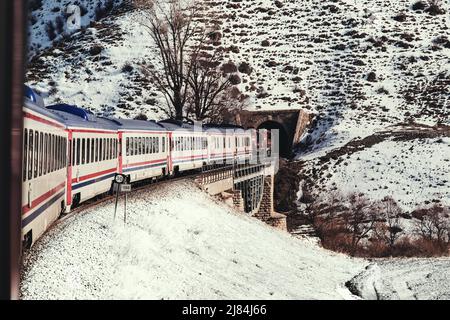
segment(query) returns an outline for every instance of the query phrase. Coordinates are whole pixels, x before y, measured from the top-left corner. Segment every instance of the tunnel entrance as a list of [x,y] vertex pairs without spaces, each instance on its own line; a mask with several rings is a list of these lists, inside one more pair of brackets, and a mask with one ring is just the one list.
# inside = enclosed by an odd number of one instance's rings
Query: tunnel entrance
[[267,121],[259,125],[258,129],[265,129],[270,130],[274,129],[279,131],[279,147],[280,157],[285,158],[290,158],[292,154],[291,144],[292,144],[286,131],[283,126],[279,123],[274,121]]

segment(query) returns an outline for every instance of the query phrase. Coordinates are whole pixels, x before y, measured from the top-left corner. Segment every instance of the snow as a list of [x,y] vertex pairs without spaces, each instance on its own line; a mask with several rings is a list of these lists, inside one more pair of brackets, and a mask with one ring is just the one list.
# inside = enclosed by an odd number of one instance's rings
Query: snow
[[380,200],[387,196],[396,198],[405,210],[412,210],[434,200],[439,201],[446,205],[450,205],[450,166],[448,165],[450,152],[449,138],[437,139],[422,139],[410,141],[396,141],[390,140],[384,141],[369,148],[352,154],[340,161],[336,160],[331,160],[328,171],[331,176],[325,183],[328,188],[338,185],[343,193],[362,192],[374,200]]
[[386,259],[378,260],[369,266],[361,273],[351,280],[352,285],[362,298],[373,300],[377,299],[388,300],[396,299],[405,300],[446,300],[450,299],[450,258],[435,258],[431,259]]
[[[64,37],[76,32],[81,28],[87,27],[91,22],[95,21],[95,10],[97,6],[104,7],[106,2],[111,0],[98,0],[94,1],[90,0],[35,0],[30,2],[29,27],[28,37],[29,41],[28,47],[29,47],[28,57],[30,58],[53,46],[56,42],[61,41]],[[59,17],[63,18],[64,23],[62,27],[61,33],[56,32],[56,38],[51,40],[46,31],[46,24],[53,23],[56,27],[56,19]],[[79,26],[72,26],[69,22],[69,18],[73,15],[74,11],[69,9],[71,5],[76,5],[80,8],[83,7],[83,11],[80,10],[80,15]],[[113,0],[114,6],[119,6],[123,0]]]
[[367,262],[325,250],[312,243],[295,238],[285,232],[274,229],[259,221],[237,212],[205,194],[189,181],[181,181],[130,194],[128,206],[128,217],[126,226],[122,219],[122,199],[120,203],[117,220],[113,220],[113,202],[77,214],[59,223],[32,248],[25,260],[21,289],[23,299],[350,299],[354,298],[345,287],[345,283],[364,268]]

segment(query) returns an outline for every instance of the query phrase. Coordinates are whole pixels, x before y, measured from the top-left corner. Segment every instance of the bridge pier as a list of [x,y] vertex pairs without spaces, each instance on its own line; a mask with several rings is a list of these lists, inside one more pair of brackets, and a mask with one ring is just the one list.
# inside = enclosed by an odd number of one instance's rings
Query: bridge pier
[[207,192],[212,195],[222,194],[227,199],[225,201],[240,211],[250,215],[276,228],[287,231],[286,216],[275,212],[274,209],[274,176],[273,169],[268,171],[266,165],[259,164],[257,165],[241,165],[206,171],[197,179],[197,183]]

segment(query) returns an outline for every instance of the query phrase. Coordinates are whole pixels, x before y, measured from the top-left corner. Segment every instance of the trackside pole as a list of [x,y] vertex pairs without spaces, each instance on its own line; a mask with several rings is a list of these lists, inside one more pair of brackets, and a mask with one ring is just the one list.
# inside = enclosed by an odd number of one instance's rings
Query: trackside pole
[[124,209],[124,224],[126,224],[127,212],[127,193],[125,193]]
[[[117,208],[118,204],[120,189],[120,185],[116,183],[114,183],[116,187],[116,195],[115,204],[114,217],[114,221],[116,218]],[[114,190],[114,187],[113,188]]]

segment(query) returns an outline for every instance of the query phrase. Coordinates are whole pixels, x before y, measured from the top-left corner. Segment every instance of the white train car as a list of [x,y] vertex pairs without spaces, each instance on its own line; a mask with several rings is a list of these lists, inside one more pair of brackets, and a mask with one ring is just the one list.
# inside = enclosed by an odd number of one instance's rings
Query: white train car
[[24,121],[23,137],[22,192],[22,239],[25,247],[30,247],[60,215],[65,206],[67,147],[68,134],[63,119],[45,108],[41,99],[30,89],[26,87],[23,111]]
[[119,173],[127,175],[130,183],[151,178],[160,177],[169,174],[170,166],[169,133],[164,127],[152,121],[114,119],[118,127],[118,135],[120,148],[119,157]]
[[202,168],[202,166],[208,163],[208,145],[206,132],[202,130],[195,130],[194,125],[173,120],[165,120],[158,123],[169,131],[170,145],[170,173],[175,173]]
[[118,170],[118,145],[117,126],[114,121],[108,119],[97,117],[86,110],[70,105],[61,104],[47,107],[48,109],[52,110],[63,119],[68,131],[69,159],[67,166],[67,178],[66,211],[70,211],[71,207],[99,195],[107,192],[111,190],[113,178]]

